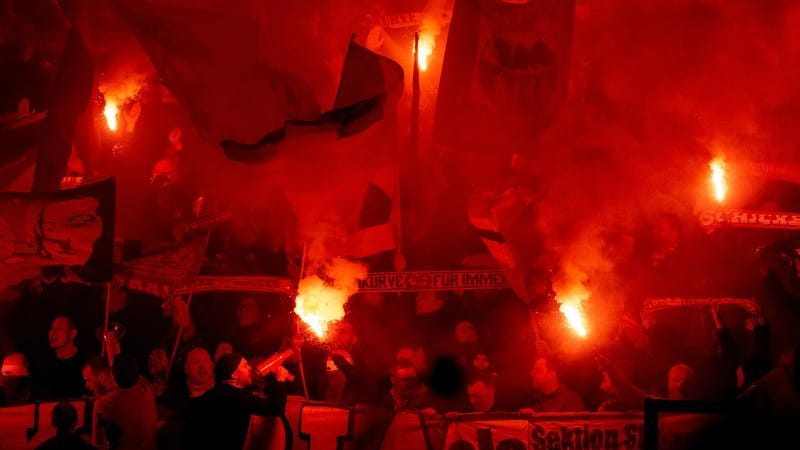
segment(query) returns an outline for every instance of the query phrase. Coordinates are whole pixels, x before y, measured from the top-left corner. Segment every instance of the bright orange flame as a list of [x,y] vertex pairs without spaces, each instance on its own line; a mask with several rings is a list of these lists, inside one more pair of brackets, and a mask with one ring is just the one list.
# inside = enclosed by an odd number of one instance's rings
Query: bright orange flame
[[709,165],[711,170],[711,183],[713,187],[715,199],[720,203],[721,203],[725,200],[728,189],[726,178],[725,161],[719,157],[713,160]]
[[560,310],[564,315],[569,326],[574,330],[576,334],[582,338],[586,337],[588,333],[586,325],[586,321],[580,304],[568,303],[562,303],[560,306]]
[[423,72],[428,69],[431,56],[435,47],[435,40],[431,35],[425,34],[419,34],[417,61],[419,68]]
[[296,304],[294,311],[312,330],[319,338],[324,339],[325,335],[330,324],[343,318],[345,313],[344,306],[348,299],[348,293],[327,284],[321,279],[315,275],[302,279],[298,287],[298,294],[295,300]]
[[118,127],[119,107],[115,100],[107,98],[105,100],[105,105],[103,113],[109,130],[116,131]]

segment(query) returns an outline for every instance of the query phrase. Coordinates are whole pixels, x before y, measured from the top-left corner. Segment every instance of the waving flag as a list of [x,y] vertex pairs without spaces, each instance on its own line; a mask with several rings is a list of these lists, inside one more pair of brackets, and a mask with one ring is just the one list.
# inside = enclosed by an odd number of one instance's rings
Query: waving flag
[[226,5],[208,9],[202,7],[204,2],[184,1],[170,3],[136,0],[113,0],[118,10],[131,28],[164,82],[182,105],[187,108],[198,132],[211,144],[218,145],[225,140],[237,142],[256,142],[268,133],[280,130],[288,119],[313,120],[319,117],[319,108],[311,87],[298,76],[271,67],[258,59],[258,26],[257,21],[232,13],[235,5]]
[[47,193],[0,193],[0,287],[8,287],[26,279],[38,276],[42,268],[55,266],[70,267],[87,282],[105,282],[111,279],[115,209],[115,181],[111,179],[70,190]]
[[334,130],[339,138],[351,136],[363,131],[383,118],[386,111],[387,99],[400,97],[403,85],[403,71],[401,66],[393,60],[368,50],[351,39],[344,63],[342,74],[333,109],[310,121],[290,120],[277,129],[273,129],[256,142],[250,143],[230,139],[223,141],[222,145],[227,157],[234,160],[251,162],[262,161],[274,155],[277,150],[277,145],[285,139],[291,139],[293,135],[330,132]]

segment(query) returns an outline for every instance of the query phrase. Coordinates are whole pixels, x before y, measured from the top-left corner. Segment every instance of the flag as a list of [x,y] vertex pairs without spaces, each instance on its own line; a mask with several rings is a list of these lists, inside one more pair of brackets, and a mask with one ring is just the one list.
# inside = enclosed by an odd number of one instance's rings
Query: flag
[[[263,161],[276,154],[278,144],[295,133],[304,134],[334,130],[339,138],[352,136],[361,132],[382,119],[387,109],[387,100],[399,98],[403,85],[403,71],[401,66],[391,59],[368,50],[351,39],[345,59],[342,74],[334,103],[334,109],[323,114],[316,120],[309,121],[289,120],[279,128],[271,130],[255,143],[231,140],[224,141],[222,145],[226,155],[229,159],[247,162]],[[394,106],[394,102],[389,102],[388,110]]]
[[149,287],[156,286],[160,288],[155,290],[160,292],[163,287],[176,288],[190,283],[193,278],[197,276],[204,261],[208,235],[204,233],[197,233],[183,243],[161,248],[134,259],[124,260],[115,266],[115,277],[121,280],[121,284],[134,291],[157,293]]
[[78,118],[86,109],[92,95],[94,74],[91,56],[79,31],[73,26],[69,31],[59,69],[55,81],[53,97],[39,142],[39,150],[34,174],[32,190],[36,192],[54,191],[59,189],[70,156]]
[[38,276],[42,268],[55,266],[72,268],[80,277],[89,282],[105,282],[111,280],[111,275],[114,241],[115,199],[116,187],[114,179],[104,181],[74,189],[47,193],[0,193],[0,287],[8,287],[26,279]]
[[15,114],[0,118],[0,146],[3,150],[0,154],[0,191],[17,192],[30,191],[33,183],[33,176],[36,165],[37,155],[36,141],[38,136],[42,136],[46,112],[32,112],[25,114]]
[[[489,147],[495,153],[498,146],[498,134],[515,130],[523,132],[541,129],[549,124],[566,97],[574,15],[574,0],[548,0],[525,2],[512,2],[469,0],[456,0],[444,58],[435,118],[434,143],[441,145],[448,145],[476,150]],[[476,137],[483,137],[481,141],[476,142]]]
[[391,168],[384,168],[365,187],[356,230],[350,237],[347,245],[349,257],[367,262],[372,270],[390,270],[397,244],[396,240],[395,211],[395,171]]
[[196,129],[204,139],[214,146],[228,140],[235,142],[254,142],[282,128],[288,119],[311,120],[319,118],[319,108],[312,88],[298,76],[270,66],[260,60],[258,50],[259,30],[257,20],[235,13],[236,5],[217,5],[213,8],[203,8],[202,2],[184,1],[170,3],[136,0],[114,0],[117,9],[131,29],[169,90],[189,112]]

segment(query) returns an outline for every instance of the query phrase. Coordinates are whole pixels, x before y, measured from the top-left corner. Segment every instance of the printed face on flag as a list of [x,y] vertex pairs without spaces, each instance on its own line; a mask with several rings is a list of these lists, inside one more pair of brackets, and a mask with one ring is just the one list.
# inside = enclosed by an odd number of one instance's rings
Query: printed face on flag
[[91,256],[95,243],[103,233],[103,220],[97,213],[100,203],[95,197],[81,197],[72,199],[23,202],[12,200],[0,202],[0,260],[4,265],[29,264],[74,266],[85,264]]

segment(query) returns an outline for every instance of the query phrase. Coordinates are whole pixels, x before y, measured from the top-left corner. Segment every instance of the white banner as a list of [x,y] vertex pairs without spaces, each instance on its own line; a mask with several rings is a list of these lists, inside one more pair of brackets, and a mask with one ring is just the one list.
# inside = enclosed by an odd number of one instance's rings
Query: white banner
[[510,285],[504,273],[498,270],[484,270],[480,271],[427,271],[370,273],[366,279],[358,281],[358,290],[370,292],[407,292],[437,290],[467,290],[490,289],[509,289]]

